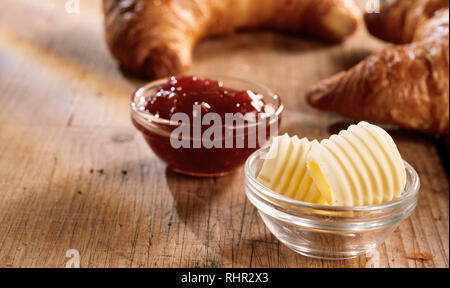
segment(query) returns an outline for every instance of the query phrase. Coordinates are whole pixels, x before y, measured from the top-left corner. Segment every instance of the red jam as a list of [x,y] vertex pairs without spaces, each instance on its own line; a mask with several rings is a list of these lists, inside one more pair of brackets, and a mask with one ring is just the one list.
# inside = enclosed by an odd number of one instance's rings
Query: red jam
[[[171,120],[172,116],[178,113],[184,113],[189,116],[191,128],[194,124],[193,118],[195,113],[193,107],[200,107],[202,116],[208,113],[215,113],[219,115],[225,125],[226,114],[231,113],[238,115],[255,115],[254,121],[271,116],[276,108],[265,104],[263,96],[248,90],[239,91],[224,87],[221,82],[193,77],[184,77],[178,78],[172,77],[164,84],[157,88],[146,98],[145,111],[161,119]],[[154,152],[173,169],[186,174],[198,176],[213,176],[225,174],[241,166],[251,153],[252,153],[261,147],[256,139],[256,147],[249,144],[248,137],[258,137],[258,132],[248,129],[242,130],[245,132],[232,134],[233,140],[237,143],[236,137],[243,137],[244,147],[236,147],[226,148],[225,141],[219,140],[224,144],[219,147],[194,147],[192,138],[188,148],[184,147],[174,148],[170,140],[172,136],[166,136],[178,126],[162,125],[156,129],[149,129],[144,127],[133,118],[133,123],[143,134],[147,142]],[[266,139],[269,139],[269,124],[264,122],[263,128],[266,132]],[[251,123],[253,118],[245,116],[247,123]],[[226,135],[225,129],[222,135]],[[203,128],[212,126],[202,126]],[[163,131],[167,133],[157,133]]]
[[164,119],[169,119],[176,113],[185,113],[192,117],[194,105],[200,105],[202,114],[213,112],[219,114],[225,119],[225,113],[240,113],[244,114],[253,112],[262,114],[264,106],[264,102],[250,97],[247,91],[238,91],[231,89],[224,88],[221,82],[209,80],[200,80],[195,77],[184,77],[179,79],[172,77],[169,82],[161,86],[156,93],[148,99],[146,110],[152,114]]

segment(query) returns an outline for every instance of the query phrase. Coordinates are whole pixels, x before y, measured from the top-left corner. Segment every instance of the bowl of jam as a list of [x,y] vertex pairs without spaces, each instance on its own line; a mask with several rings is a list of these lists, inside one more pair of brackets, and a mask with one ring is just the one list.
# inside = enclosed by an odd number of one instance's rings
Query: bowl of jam
[[225,175],[242,166],[250,155],[263,146],[269,140],[277,135],[284,107],[278,95],[268,88],[253,82],[231,77],[206,75],[204,76],[188,76],[172,77],[151,82],[134,92],[131,98],[131,118],[134,125],[142,134],[145,140],[154,153],[173,170],[187,175],[204,177]]

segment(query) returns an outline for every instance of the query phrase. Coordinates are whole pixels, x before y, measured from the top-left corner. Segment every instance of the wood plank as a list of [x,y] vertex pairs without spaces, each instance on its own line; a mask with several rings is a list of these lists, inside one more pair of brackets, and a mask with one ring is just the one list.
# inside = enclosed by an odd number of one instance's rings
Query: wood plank
[[[102,19],[99,1],[81,1],[81,14],[65,14],[64,1],[0,1],[0,267],[65,267],[67,249],[79,249],[81,257],[81,267],[443,267],[449,267],[448,175],[435,139],[418,133],[390,130],[402,154],[419,172],[423,184],[417,209],[383,244],[367,255],[344,261],[325,261],[303,257],[286,248],[265,227],[255,209],[244,197],[242,168],[227,177],[204,179],[187,177],[168,170],[149,149],[129,121],[128,99],[131,92],[144,82],[121,73],[103,41]],[[323,138],[349,125],[347,119],[313,110],[305,104],[304,93],[316,81],[352,66],[364,57],[385,45],[369,36],[363,30],[343,45],[328,45],[318,41],[262,31],[246,32],[202,42],[195,51],[195,64],[190,73],[208,72],[242,77],[267,85],[279,93],[287,107],[282,126],[282,131],[312,138]],[[435,257],[431,262],[407,259],[411,252],[431,252]]]

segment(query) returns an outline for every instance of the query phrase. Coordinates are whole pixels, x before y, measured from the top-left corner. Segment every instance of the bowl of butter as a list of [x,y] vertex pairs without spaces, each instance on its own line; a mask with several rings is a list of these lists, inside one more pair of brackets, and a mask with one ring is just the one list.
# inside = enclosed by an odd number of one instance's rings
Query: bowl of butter
[[412,166],[403,160],[391,136],[382,128],[366,122],[362,122],[319,142],[286,134],[273,139],[270,144],[257,151],[248,158],[245,167],[245,191],[248,199],[257,209],[268,229],[286,246],[305,256],[323,259],[348,259],[367,252],[383,242],[414,210],[417,204],[420,181],[417,173]]

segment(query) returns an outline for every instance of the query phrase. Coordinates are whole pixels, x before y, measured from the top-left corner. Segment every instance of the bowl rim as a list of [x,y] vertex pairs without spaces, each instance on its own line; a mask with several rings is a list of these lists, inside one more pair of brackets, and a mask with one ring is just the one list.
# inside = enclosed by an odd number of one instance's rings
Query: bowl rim
[[343,212],[366,212],[389,209],[400,207],[405,203],[408,203],[412,200],[417,197],[421,185],[419,176],[415,169],[407,162],[403,160],[405,167],[406,173],[410,175],[410,181],[407,181],[405,188],[400,197],[388,202],[380,204],[360,206],[335,206],[316,204],[297,200],[278,193],[268,188],[259,182],[255,177],[251,167],[254,161],[270,147],[267,145],[259,149],[250,155],[245,164],[244,173],[245,180],[250,182],[251,185],[256,188],[256,194],[258,194],[271,202],[275,202],[271,199],[277,200],[274,204],[287,209],[292,209],[292,205],[296,208],[316,210],[320,211]]
[[[163,118],[157,117],[153,114],[145,110],[139,110],[136,100],[143,96],[149,90],[165,83],[169,80],[181,77],[188,77],[190,76],[209,80],[222,81],[227,81],[225,80],[241,82],[246,85],[254,86],[266,92],[262,96],[273,98],[278,104],[274,113],[267,117],[262,119],[265,121],[270,118],[269,125],[278,120],[285,107],[279,95],[269,88],[261,84],[242,78],[231,76],[202,73],[193,73],[191,74],[184,74],[162,78],[149,82],[138,88],[131,94],[130,101],[130,105],[132,117],[141,124],[145,125],[145,123],[153,123],[157,125],[172,127],[177,127],[180,125],[178,122]],[[261,121],[256,121],[256,122],[244,125],[244,127],[251,127],[259,125]],[[240,126],[234,126],[232,130],[242,129],[242,125]]]

